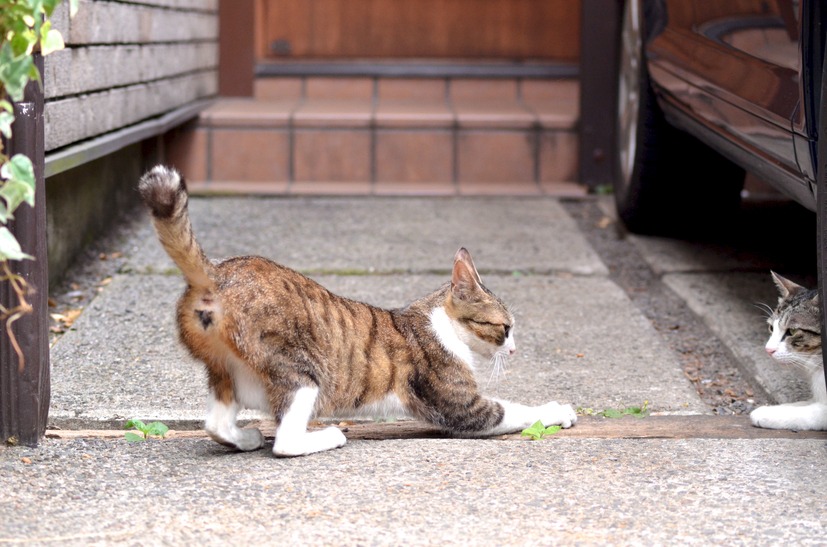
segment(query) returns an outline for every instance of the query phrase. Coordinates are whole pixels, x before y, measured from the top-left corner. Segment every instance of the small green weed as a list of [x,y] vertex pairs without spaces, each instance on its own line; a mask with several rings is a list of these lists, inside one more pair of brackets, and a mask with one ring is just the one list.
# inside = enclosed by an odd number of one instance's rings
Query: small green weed
[[539,440],[543,438],[557,433],[562,427],[558,425],[544,427],[541,421],[538,421],[528,428],[521,431],[521,436],[529,437],[533,440]]
[[643,405],[639,406],[632,406],[621,409],[607,409],[600,411],[596,411],[591,408],[578,407],[576,410],[577,414],[589,416],[602,416],[608,418],[620,418],[624,416],[632,416],[638,418],[644,418],[650,415],[650,412],[648,408],[648,401],[644,401]]
[[124,429],[132,429],[137,430],[140,434],[130,431],[125,432],[125,439],[130,442],[142,442],[146,440],[150,437],[159,437],[164,438],[169,429],[166,425],[158,421],[147,424],[139,420],[131,419],[126,422]]

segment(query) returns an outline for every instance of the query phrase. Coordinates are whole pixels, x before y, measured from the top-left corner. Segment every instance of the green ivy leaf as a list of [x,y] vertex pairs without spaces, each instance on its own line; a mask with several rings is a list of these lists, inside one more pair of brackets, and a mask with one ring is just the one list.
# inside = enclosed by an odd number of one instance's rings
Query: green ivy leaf
[[25,184],[34,190],[35,184],[34,168],[30,159],[26,156],[22,154],[16,154],[11,157],[7,163],[0,167],[0,175],[11,180],[17,180]]
[[6,91],[13,101],[22,101],[24,97],[24,91],[25,87],[28,82],[32,69],[36,72],[36,68],[31,57],[27,55],[19,56],[15,55],[10,44],[7,42],[0,46],[0,83],[4,86]]
[[6,201],[8,212],[13,213],[20,204],[24,202],[32,206],[34,205],[35,186],[34,173],[34,169],[30,159],[22,154],[17,154],[0,167],[0,177],[6,179],[5,183],[0,187],[0,197]]
[[12,35],[9,43],[11,44],[13,52],[18,56],[31,56],[35,46],[39,40],[39,29],[40,23],[32,19],[33,24],[19,32]]
[[41,37],[40,41],[41,45],[41,51],[44,56],[54,52],[65,48],[63,37],[59,31],[51,28],[51,21],[45,21],[41,28]]
[[623,412],[615,409],[607,409],[602,412],[602,413],[604,417],[609,418],[621,418],[624,414]]
[[13,107],[12,103],[6,100],[0,100],[0,109],[13,114]]
[[0,132],[6,139],[10,139],[12,135],[12,125],[15,119],[14,114],[4,110],[0,112]]
[[26,197],[29,193],[29,187],[24,183],[13,179],[11,180],[7,180],[0,189],[0,199],[6,202],[6,206],[7,216],[13,218],[14,212],[20,204],[26,201]]
[[18,241],[16,239],[6,227],[0,227],[0,261],[13,260],[33,259],[33,257],[25,253],[23,253]]
[[133,432],[126,432],[125,435],[125,439],[129,442],[141,442],[145,441],[145,438],[141,435],[137,434]]
[[43,0],[43,10],[47,16],[51,16],[54,10],[61,1],[62,0]]

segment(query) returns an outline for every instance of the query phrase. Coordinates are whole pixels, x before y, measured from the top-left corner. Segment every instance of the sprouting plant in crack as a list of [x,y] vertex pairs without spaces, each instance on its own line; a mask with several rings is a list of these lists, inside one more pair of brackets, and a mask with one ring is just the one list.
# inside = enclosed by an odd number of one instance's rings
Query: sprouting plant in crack
[[602,416],[606,418],[620,418],[624,416],[632,416],[638,418],[644,418],[650,415],[650,412],[648,406],[648,401],[646,401],[640,406],[631,406],[620,409],[615,409],[609,408],[601,411],[597,411],[591,408],[578,407],[576,410],[577,414],[588,416]]
[[528,428],[521,431],[521,436],[529,437],[533,440],[539,440],[547,436],[555,434],[561,430],[561,426],[556,425],[545,427],[539,419],[538,421]]
[[124,429],[130,429],[136,431],[126,431],[125,436],[126,440],[130,442],[142,442],[146,440],[150,437],[157,437],[164,438],[169,429],[166,425],[158,421],[146,424],[140,420],[130,419],[125,424]]
[[649,416],[648,401],[646,401],[640,406],[630,406],[619,410],[615,409],[606,409],[600,414],[607,418],[619,418],[625,416],[632,416],[638,418],[644,418]]

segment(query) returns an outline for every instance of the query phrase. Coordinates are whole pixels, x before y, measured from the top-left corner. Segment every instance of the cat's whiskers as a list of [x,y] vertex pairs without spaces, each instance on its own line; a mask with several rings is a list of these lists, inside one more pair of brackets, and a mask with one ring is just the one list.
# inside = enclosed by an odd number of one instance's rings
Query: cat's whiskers
[[806,372],[810,372],[820,365],[820,356],[806,357],[793,354],[787,354],[781,358],[777,358],[778,361],[783,364],[798,368]]
[[772,307],[764,303],[758,302],[753,304],[756,307],[760,310],[764,312],[767,318],[772,317],[774,311]]
[[495,384],[495,390],[498,388],[500,373],[505,377],[507,369],[506,365],[508,353],[504,351],[498,351],[492,356],[491,363],[492,370],[485,388],[488,388],[493,380]]

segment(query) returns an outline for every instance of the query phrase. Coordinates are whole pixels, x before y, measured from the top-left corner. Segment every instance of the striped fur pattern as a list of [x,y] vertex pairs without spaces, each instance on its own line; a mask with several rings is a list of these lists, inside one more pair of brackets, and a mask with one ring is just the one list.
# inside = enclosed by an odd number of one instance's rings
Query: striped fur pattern
[[760,407],[750,412],[751,421],[755,426],[776,429],[815,430],[827,430],[827,394],[822,357],[821,334],[821,315],[818,292],[814,290],[809,290],[771,271],[773,279],[780,294],[778,304],[768,317],[770,337],[765,346],[765,351],[779,363],[793,368],[809,380],[811,388],[811,399],[799,402]]
[[302,274],[259,256],[241,256],[213,264],[206,257],[194,235],[187,210],[188,197],[184,180],[176,171],[159,165],[142,177],[138,188],[151,213],[161,244],[181,270],[189,285],[178,302],[177,319],[181,341],[206,367],[211,398],[205,428],[215,441],[240,450],[254,450],[264,445],[263,436],[255,429],[240,429],[236,424],[236,413],[243,408],[259,409],[272,414],[278,424],[273,451],[278,456],[302,455],[342,446],[347,440],[337,427],[307,432],[307,423],[313,416],[401,414],[424,420],[457,435],[478,436],[518,431],[537,421],[570,427],[577,419],[570,406],[552,403],[535,408],[487,398],[479,393],[473,367],[514,353],[514,318],[505,305],[483,285],[469,253],[463,248],[456,253],[451,281],[403,309],[385,310],[335,295]]

